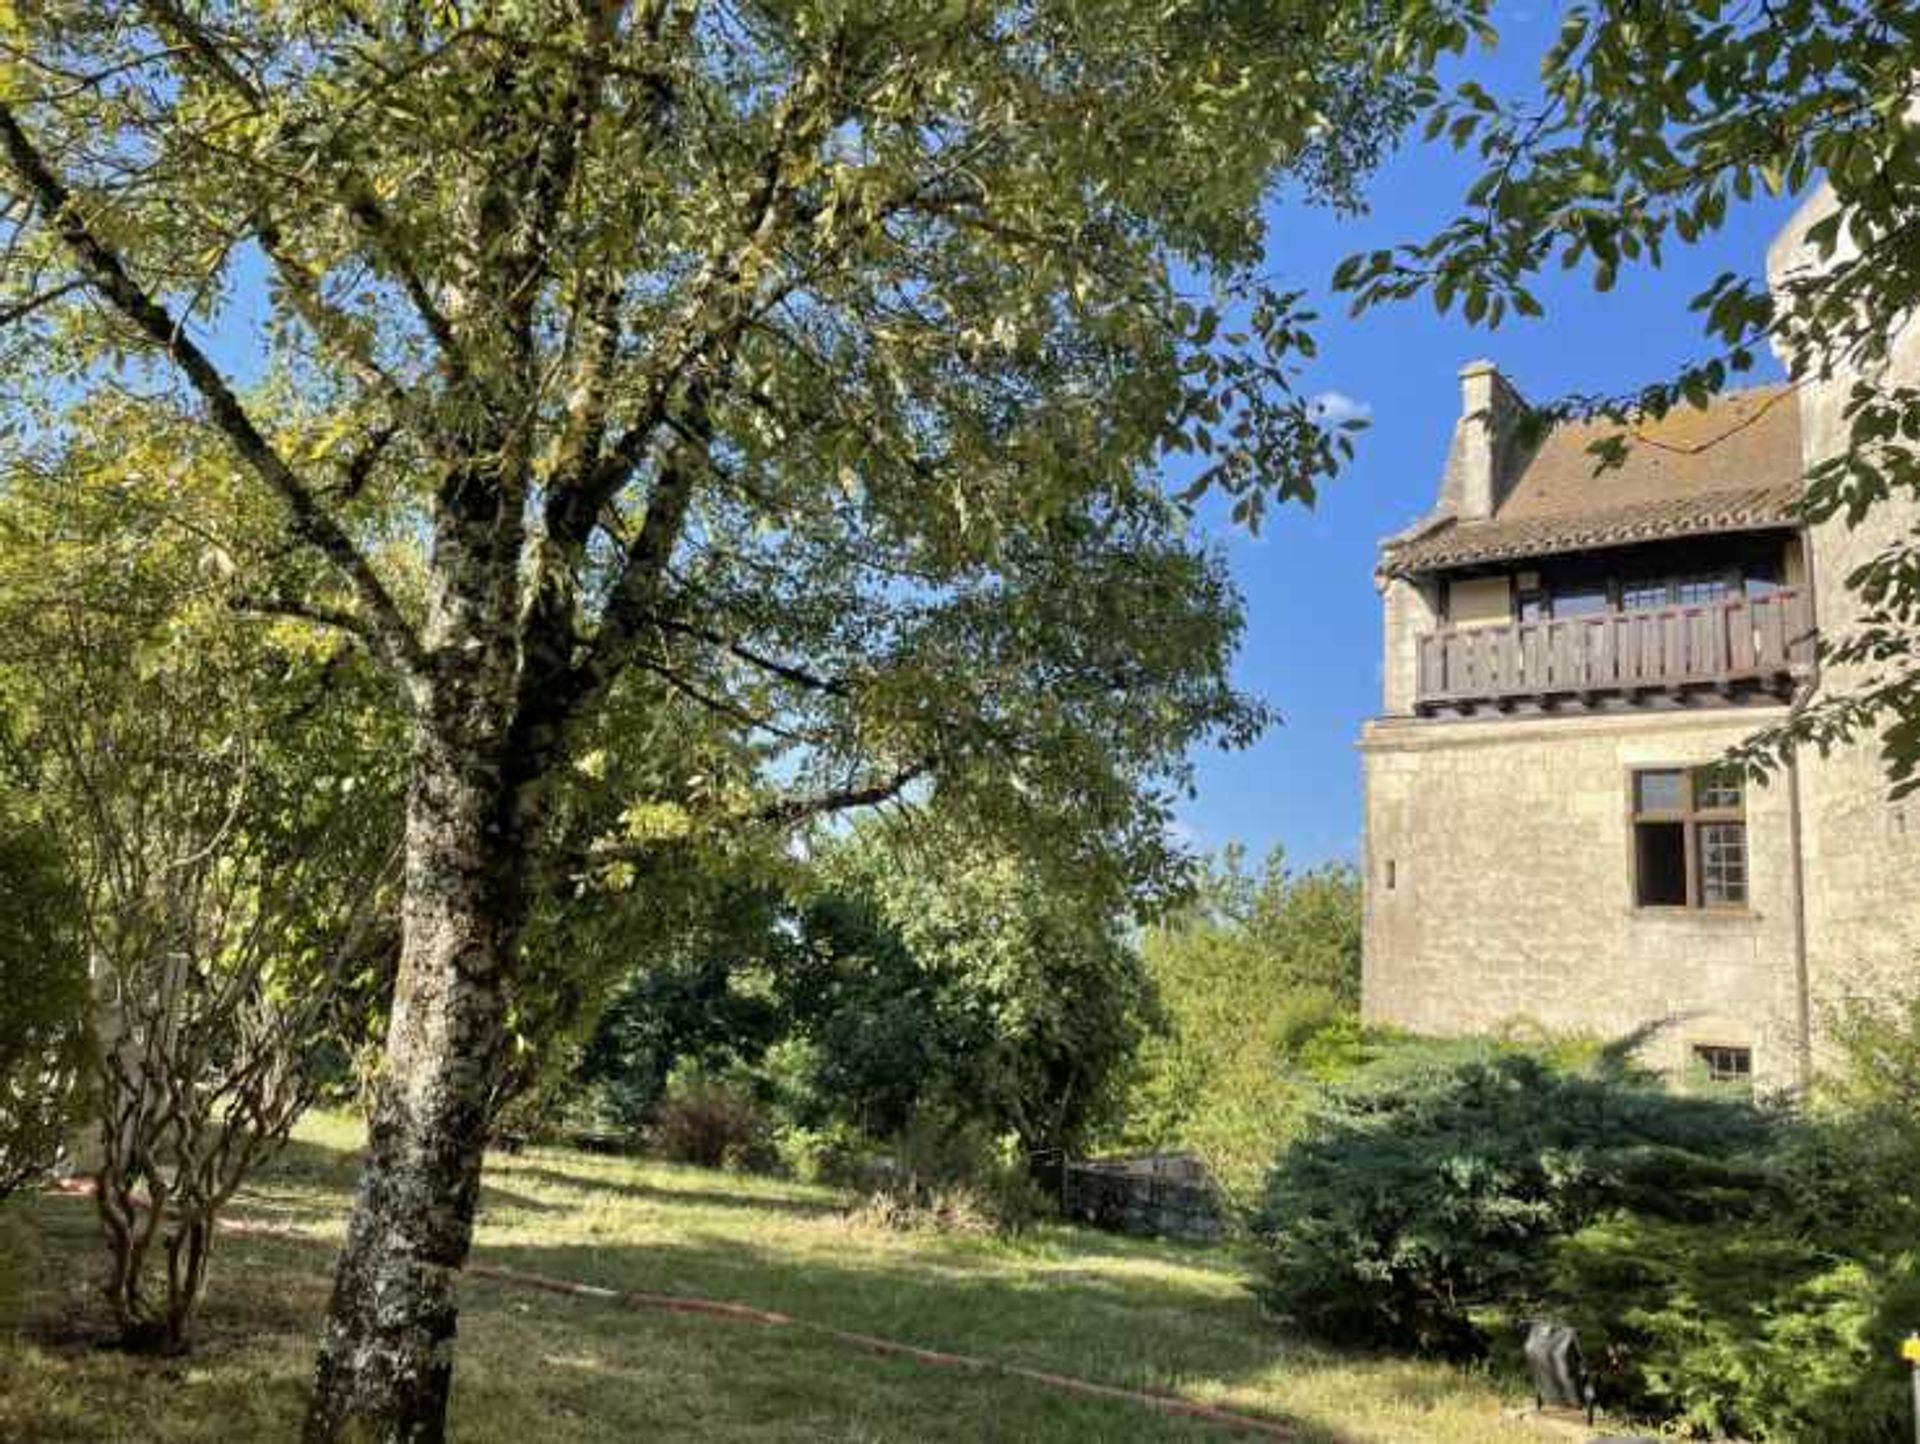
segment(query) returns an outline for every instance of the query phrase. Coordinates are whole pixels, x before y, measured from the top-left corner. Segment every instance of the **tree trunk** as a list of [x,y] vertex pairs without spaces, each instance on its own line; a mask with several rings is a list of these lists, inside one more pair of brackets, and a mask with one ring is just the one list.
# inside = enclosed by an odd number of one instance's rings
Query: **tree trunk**
[[488,1123],[489,1098],[504,1043],[505,986],[525,916],[524,833],[501,822],[498,750],[480,741],[450,742],[457,729],[422,723],[409,804],[402,952],[381,1079],[348,1236],[339,1260],[304,1437],[312,1444],[345,1438],[433,1442],[444,1438],[456,1319],[455,1286],[469,1250]]

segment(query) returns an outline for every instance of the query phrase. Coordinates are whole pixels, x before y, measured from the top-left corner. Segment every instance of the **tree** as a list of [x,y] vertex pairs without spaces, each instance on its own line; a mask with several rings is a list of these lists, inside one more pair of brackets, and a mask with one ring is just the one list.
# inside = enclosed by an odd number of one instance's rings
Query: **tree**
[[[554,824],[600,713],[628,687],[667,688],[731,720],[761,766],[636,797],[600,862],[904,797],[1065,856],[1118,890],[1167,877],[1166,806],[1189,742],[1247,739],[1262,718],[1225,680],[1240,615],[1217,560],[1195,550],[1151,470],[1170,447],[1199,453],[1195,489],[1222,489],[1243,517],[1312,489],[1346,447],[1290,388],[1310,320],[1297,297],[1260,283],[1258,201],[1284,166],[1335,199],[1401,119],[1400,86],[1375,80],[1380,55],[1418,61],[1465,38],[1450,5],[1413,7],[1412,34],[1385,48],[1389,7],[1161,0],[846,4],[839,0],[460,0],[424,5],[49,1],[9,9],[0,144],[7,180],[5,308],[36,345],[39,417],[18,444],[43,444],[73,393],[113,386],[211,437],[281,511],[282,537],[247,560],[255,603],[355,637],[391,676],[411,725],[402,954],[361,1187],[335,1283],[308,1434],[432,1438],[443,1433],[458,1272],[467,1254],[487,1124],[522,989],[540,990],[521,946],[545,869],[573,864]],[[236,373],[204,328],[236,293],[265,321],[259,373]]]
[[383,724],[367,668],[338,645],[315,652],[269,629],[234,629],[201,567],[202,538],[172,524],[183,509],[211,524],[222,509],[184,455],[128,426],[108,426],[71,446],[48,473],[14,472],[0,491],[0,691],[14,722],[0,756],[9,783],[31,797],[72,858],[59,918],[41,916],[35,946],[51,958],[75,951],[96,1045],[88,1051],[95,1144],[95,1201],[111,1265],[106,1295],[126,1346],[180,1353],[205,1286],[218,1214],[254,1166],[277,1149],[316,1091],[321,1046],[360,1021],[339,1015],[392,915],[399,812],[393,729]]
[[663,1097],[670,1073],[683,1068],[752,1078],[788,1121],[809,1129],[842,1128],[876,1141],[894,1139],[915,1124],[948,1125],[1014,1141],[1027,1152],[1078,1147],[1114,1118],[1122,1085],[1150,1011],[1149,988],[1119,919],[1020,856],[953,839],[914,837],[901,828],[872,823],[845,837],[815,839],[809,864],[783,883],[729,886],[678,957],[649,959],[634,969],[586,1048],[578,1081],[605,1090],[629,1125],[647,1116]]
[[799,1031],[823,1062],[815,1092],[837,1101],[843,1117],[883,1136],[901,1132],[920,1114],[942,1108],[958,1122],[1013,1138],[1028,1155],[1078,1148],[1115,1118],[1128,1068],[1150,1015],[1150,992],[1140,961],[1104,897],[1081,895],[1071,877],[1055,875],[996,848],[904,838],[886,827],[869,827],[827,859],[828,891],[805,908],[789,994]]
[[[1796,384],[1840,376],[1848,381],[1843,445],[1807,475],[1806,516],[1813,524],[1842,517],[1850,528],[1894,497],[1920,497],[1920,389],[1911,363],[1888,367],[1920,303],[1920,70],[1920,13],[1896,0],[1766,0],[1753,7],[1698,0],[1656,7],[1608,0],[1569,7],[1557,42],[1541,62],[1539,94],[1501,98],[1468,81],[1430,106],[1426,134],[1475,153],[1484,164],[1461,212],[1427,241],[1349,259],[1338,274],[1360,308],[1421,293],[1492,327],[1509,314],[1540,315],[1533,277],[1550,263],[1586,269],[1597,289],[1610,289],[1622,266],[1659,265],[1667,249],[1719,230],[1738,201],[1801,192],[1823,174],[1834,205],[1807,233],[1821,264],[1795,269],[1774,292],[1764,276],[1724,273],[1694,300],[1710,346],[1698,361],[1627,396],[1574,395],[1542,410],[1540,422],[1575,413],[1623,422],[1684,404],[1702,406],[1769,345],[1782,355]],[[1763,770],[1799,742],[1824,748],[1878,730],[1896,796],[1920,786],[1920,536],[1895,526],[1882,546],[1844,579],[1861,603],[1859,624],[1822,644],[1829,669],[1821,696],[1742,754]],[[1597,443],[1596,466],[1619,459],[1629,442],[1624,432]]]
[[1229,1196],[1246,1200],[1264,1175],[1280,1143],[1297,1126],[1315,1074],[1357,1056],[1361,910],[1361,882],[1350,866],[1332,865],[1297,874],[1289,871],[1277,848],[1253,871],[1236,848],[1211,862],[1192,903],[1148,928],[1141,945],[1147,972],[1165,1018],[1162,1028],[1146,1042],[1128,1106],[1127,1135],[1139,1145],[1188,1148],[1199,1154]]
[[0,803],[0,995],[7,999],[7,1025],[0,1033],[0,1200],[43,1176],[61,1160],[70,1141],[89,1054],[87,963],[67,860],[49,830],[16,802]]

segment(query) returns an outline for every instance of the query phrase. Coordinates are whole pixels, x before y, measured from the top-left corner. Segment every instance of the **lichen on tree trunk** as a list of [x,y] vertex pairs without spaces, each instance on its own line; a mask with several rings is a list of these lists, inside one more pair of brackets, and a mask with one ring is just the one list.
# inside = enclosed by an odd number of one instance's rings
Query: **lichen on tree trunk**
[[402,952],[384,1060],[348,1236],[340,1257],[305,1432],[311,1444],[348,1438],[424,1441],[443,1439],[453,1363],[457,1279],[469,1253],[493,1088],[505,1037],[507,976],[525,918],[524,846],[516,829],[500,826],[498,774],[484,745],[457,746],[430,734],[417,747],[409,810]]

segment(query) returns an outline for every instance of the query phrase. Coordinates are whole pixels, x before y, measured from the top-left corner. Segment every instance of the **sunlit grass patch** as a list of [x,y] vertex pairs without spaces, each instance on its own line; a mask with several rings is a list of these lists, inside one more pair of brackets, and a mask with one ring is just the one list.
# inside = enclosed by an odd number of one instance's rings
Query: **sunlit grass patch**
[[[535,1149],[490,1159],[475,1261],[621,1290],[687,1294],[778,1310],[804,1322],[1193,1400],[1294,1423],[1302,1440],[1497,1442],[1538,1437],[1502,1412],[1499,1391],[1483,1378],[1431,1363],[1339,1356],[1298,1344],[1261,1317],[1232,1252],[1044,1226],[1012,1239],[895,1232],[851,1223],[847,1198],[827,1189],[629,1159]],[[809,1330],[669,1314],[472,1278],[465,1284],[453,1426],[458,1440],[559,1444],[632,1435],[691,1440],[1180,1440],[1225,1438],[1217,1427],[1116,1402],[1069,1397],[1030,1381],[955,1371],[858,1351]],[[221,1239],[199,1349],[182,1361],[134,1361],[102,1346],[102,1320],[90,1297],[96,1248],[86,1199],[50,1197],[17,1203],[0,1232],[0,1281],[14,1280],[0,1307],[0,1439],[172,1441],[288,1438],[296,1431],[333,1259],[353,1181],[359,1129],[350,1118],[315,1116],[285,1155],[235,1202],[236,1230]]]

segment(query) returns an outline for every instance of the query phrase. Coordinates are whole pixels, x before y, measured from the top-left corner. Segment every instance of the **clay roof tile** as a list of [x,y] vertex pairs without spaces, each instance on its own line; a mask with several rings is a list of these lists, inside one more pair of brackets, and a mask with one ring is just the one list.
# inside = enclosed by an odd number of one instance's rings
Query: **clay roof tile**
[[1443,519],[1383,545],[1381,569],[1388,574],[1407,575],[1505,559],[1519,559],[1644,541],[1797,525],[1802,465],[1798,410],[1790,387],[1778,385],[1724,394],[1703,410],[1683,406],[1657,421],[1640,421],[1625,428],[1630,442],[1623,464],[1606,469],[1589,448],[1595,442],[1622,432],[1619,422],[1563,423],[1538,444],[1489,520]]

